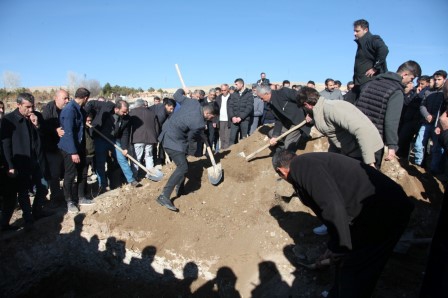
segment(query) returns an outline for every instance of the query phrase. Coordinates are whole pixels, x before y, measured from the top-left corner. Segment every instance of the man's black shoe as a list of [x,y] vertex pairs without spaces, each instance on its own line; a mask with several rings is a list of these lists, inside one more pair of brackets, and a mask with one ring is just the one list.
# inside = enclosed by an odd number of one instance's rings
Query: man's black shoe
[[166,198],[164,195],[160,195],[156,200],[160,205],[164,206],[170,210],[175,211],[179,211],[173,204],[170,199]]
[[137,187],[135,188],[140,187],[143,186],[137,181],[135,180],[133,181],[129,184],[133,187]]

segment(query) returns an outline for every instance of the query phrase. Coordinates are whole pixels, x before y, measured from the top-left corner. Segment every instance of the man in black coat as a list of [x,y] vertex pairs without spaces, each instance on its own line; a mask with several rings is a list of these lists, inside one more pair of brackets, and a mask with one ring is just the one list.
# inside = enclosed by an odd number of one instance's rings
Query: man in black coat
[[[0,134],[1,145],[4,156],[4,165],[7,169],[7,174],[10,178],[11,186],[17,195],[18,200],[22,210],[26,228],[31,228],[34,221],[46,215],[42,210],[44,201],[48,192],[46,179],[48,175],[46,161],[42,147],[41,136],[43,130],[42,126],[44,121],[41,114],[33,110],[34,104],[34,96],[29,93],[20,93],[17,98],[17,108],[12,112],[4,116],[1,127]],[[4,228],[8,226],[14,210],[15,204],[15,197],[11,197],[8,201],[3,211],[1,224]],[[32,207],[29,196],[29,190],[36,185],[36,192]]]
[[237,143],[238,139],[238,133],[240,133],[242,139],[247,137],[249,132],[249,128],[250,120],[253,109],[253,95],[251,90],[244,87],[244,83],[243,79],[239,78],[235,80],[235,85],[236,89],[234,93],[231,94],[227,104],[227,112],[231,123],[230,134],[230,145]]
[[[148,108],[155,113],[157,125],[156,129],[157,135],[157,139],[160,132],[161,134],[162,127],[167,118],[172,114],[176,106],[176,101],[170,98],[164,98],[162,103],[154,104]],[[154,163],[156,166],[165,164],[165,152],[162,146],[159,141],[159,144],[153,147],[153,151]]]
[[61,111],[70,100],[68,92],[62,89],[61,89],[56,92],[54,100],[50,102],[43,107],[42,113],[45,123],[46,131],[43,135],[43,142],[44,150],[47,160],[51,177],[49,181],[49,186],[51,194],[50,198],[53,200],[62,194],[62,191],[60,187],[60,180],[64,167],[63,162],[63,158],[59,149],[57,146],[62,133],[59,118]]
[[131,186],[136,187],[140,186],[133,176],[133,173],[126,157],[128,152],[128,147],[130,143],[130,118],[128,115],[129,104],[125,101],[120,99],[115,103],[108,101],[89,101],[85,109],[87,113],[91,113],[93,109],[96,115],[92,122],[92,126],[102,133],[107,138],[118,146],[123,150],[124,154],[98,134],[94,134],[95,151],[96,161],[96,167],[100,189],[99,193],[104,192],[108,186],[108,182],[105,171],[106,158],[111,151],[112,156],[118,163],[127,181]]
[[203,140],[207,140],[204,133],[206,122],[212,120],[217,113],[213,104],[201,105],[198,100],[189,98],[185,96],[188,90],[178,89],[174,95],[174,99],[181,105],[181,109],[171,115],[168,120],[164,123],[161,133],[158,140],[159,140],[171,159],[176,164],[176,168],[168,180],[160,195],[156,200],[158,203],[173,211],[179,211],[173,204],[170,199],[172,191],[176,188],[178,196],[182,190],[185,176],[188,171],[187,153],[190,139]]
[[399,185],[376,169],[362,162],[340,154],[323,152],[303,154],[299,156],[285,149],[276,153],[273,158],[273,165],[280,177],[292,184],[302,203],[311,208],[318,218],[327,226],[330,237],[327,251],[321,258],[330,258],[336,261],[336,268],[335,283],[328,297],[370,297],[377,281],[394,247],[407,225],[413,208],[413,204]]
[[[271,90],[270,86],[264,85],[259,85],[257,88],[257,94],[264,102],[268,104],[276,119],[270,142],[271,146],[275,146],[277,143],[277,137],[290,128],[304,121],[306,117],[305,111],[297,106],[297,91],[293,89],[285,88],[278,90]],[[309,136],[311,128],[308,124],[300,129],[289,134],[282,142],[283,144],[278,148],[285,148],[293,152],[297,151],[297,145],[302,134]]]
[[353,81],[355,86],[350,93],[345,98],[345,100],[354,103],[357,99],[365,83],[369,81],[375,76],[384,73],[388,71],[387,66],[386,59],[389,52],[388,47],[379,35],[372,35],[369,29],[369,24],[365,19],[361,19],[354,22],[354,33],[355,41],[357,44],[357,49],[355,57]]

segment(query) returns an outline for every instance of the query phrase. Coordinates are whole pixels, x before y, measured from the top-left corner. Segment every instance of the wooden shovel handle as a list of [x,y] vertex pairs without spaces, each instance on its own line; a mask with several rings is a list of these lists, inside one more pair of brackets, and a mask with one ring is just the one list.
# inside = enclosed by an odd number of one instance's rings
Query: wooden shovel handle
[[[291,128],[279,136],[278,135],[277,140],[281,140],[282,139],[289,134],[294,131],[297,130],[306,124],[306,120],[303,120],[302,122],[295,126]],[[253,157],[260,152],[264,150],[270,146],[270,144],[269,143],[258,149],[257,150],[246,157],[246,160],[250,160]]]
[[[90,124],[88,123],[85,124],[90,128],[91,128],[104,139],[111,144],[124,155],[124,150],[113,142],[103,134]],[[125,156],[138,166],[143,170],[150,175],[154,176],[158,174],[150,170],[145,167],[135,159],[131,156],[128,154]]]

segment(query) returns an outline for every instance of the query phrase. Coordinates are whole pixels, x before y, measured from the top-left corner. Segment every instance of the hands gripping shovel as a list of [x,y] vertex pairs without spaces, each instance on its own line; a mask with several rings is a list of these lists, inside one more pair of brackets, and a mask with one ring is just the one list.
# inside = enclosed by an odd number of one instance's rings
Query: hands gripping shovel
[[[216,164],[213,154],[213,153],[209,145],[207,140],[203,140],[206,145],[206,149],[209,157],[212,164],[212,167],[207,168],[208,177],[209,181],[212,185],[218,185],[222,178],[222,168],[221,163]],[[176,70],[180,80],[183,88],[186,89],[186,86],[183,79],[179,68],[177,64],[175,64]]]

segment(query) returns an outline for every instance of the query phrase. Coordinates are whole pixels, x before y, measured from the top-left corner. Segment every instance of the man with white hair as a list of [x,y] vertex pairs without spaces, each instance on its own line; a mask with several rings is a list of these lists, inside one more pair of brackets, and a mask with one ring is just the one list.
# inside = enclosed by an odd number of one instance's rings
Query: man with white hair
[[[154,169],[153,150],[153,146],[157,143],[156,120],[156,116],[153,110],[146,108],[144,100],[138,99],[134,102],[134,107],[129,114],[131,119],[131,140],[137,160],[140,161],[144,155],[145,167],[149,170],[157,171]],[[163,176],[160,171],[160,175],[155,176],[147,174],[146,178],[157,181],[160,181]],[[138,166],[134,164],[134,172],[138,173]]]

